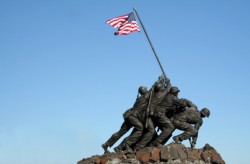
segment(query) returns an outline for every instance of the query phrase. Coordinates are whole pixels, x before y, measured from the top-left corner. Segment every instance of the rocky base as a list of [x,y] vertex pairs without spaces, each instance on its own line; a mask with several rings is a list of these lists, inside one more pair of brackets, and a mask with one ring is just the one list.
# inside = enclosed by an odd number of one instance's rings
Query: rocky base
[[110,153],[102,155],[98,155],[83,159],[76,164],[225,164],[225,161],[221,157],[219,153],[212,147],[207,143],[203,148],[199,149],[191,149],[180,144],[171,143],[163,147],[146,148],[143,150],[136,152],[128,152]]

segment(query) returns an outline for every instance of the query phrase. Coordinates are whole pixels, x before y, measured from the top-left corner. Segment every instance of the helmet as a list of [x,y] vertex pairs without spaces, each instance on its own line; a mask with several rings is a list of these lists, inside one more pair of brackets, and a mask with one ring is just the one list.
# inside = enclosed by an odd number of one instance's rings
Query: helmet
[[201,114],[207,117],[209,117],[210,113],[209,109],[205,108],[203,108],[200,112]]
[[176,93],[180,91],[177,87],[171,87],[169,92],[172,93]]
[[162,88],[163,87],[161,83],[157,83],[154,87],[154,90],[155,92],[159,92]]
[[138,92],[142,95],[146,93],[147,91],[147,87],[143,86],[141,86],[140,88],[139,86]]

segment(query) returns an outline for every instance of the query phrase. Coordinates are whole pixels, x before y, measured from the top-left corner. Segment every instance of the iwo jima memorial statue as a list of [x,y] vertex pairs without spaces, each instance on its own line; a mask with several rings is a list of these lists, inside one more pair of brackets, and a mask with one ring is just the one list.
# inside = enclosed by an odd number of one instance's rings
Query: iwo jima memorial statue
[[[211,111],[207,108],[198,109],[196,105],[191,101],[187,99],[178,97],[179,89],[171,84],[170,80],[166,75],[140,18],[135,8],[133,12],[106,21],[106,22],[119,30],[114,35],[126,35],[132,32],[140,30],[134,16],[134,12],[138,18],[161,69],[162,74],[152,86],[149,90],[144,86],[140,86],[138,89],[138,95],[132,108],[131,108],[123,113],[124,121],[118,131],[111,135],[111,137],[104,143],[100,146],[104,149],[104,154],[82,159],[78,164],[127,164],[125,163],[138,164],[144,163],[153,164],[223,164],[225,163],[218,152],[211,146],[207,143],[202,149],[196,149],[195,146],[197,141],[199,130],[203,123],[203,119],[210,116]],[[114,147],[114,152],[110,152],[108,149],[112,147],[121,137],[127,133],[131,129],[133,129],[130,135],[124,138],[122,142],[116,147]],[[177,129],[183,132],[178,135],[172,137],[172,132]],[[190,143],[190,147],[185,147],[181,142],[188,139]],[[171,137],[173,138],[174,142],[166,145],[166,144]]]

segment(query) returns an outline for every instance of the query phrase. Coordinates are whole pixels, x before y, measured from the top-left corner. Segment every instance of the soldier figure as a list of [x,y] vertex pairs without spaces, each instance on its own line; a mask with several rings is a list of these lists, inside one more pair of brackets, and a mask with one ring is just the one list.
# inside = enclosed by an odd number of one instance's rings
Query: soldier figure
[[171,85],[169,84],[170,80],[166,79],[164,80],[164,76],[160,76],[153,86],[149,91],[150,95],[147,106],[147,108],[143,108],[137,112],[139,120],[140,120],[143,126],[143,129],[135,127],[131,134],[122,141],[120,145],[115,148],[115,151],[126,150],[131,150],[133,149],[138,151],[139,150],[144,148],[152,138],[155,134],[156,136],[155,128],[151,119],[149,115],[152,107],[157,105],[166,94],[170,87],[166,88],[165,87]]
[[[138,118],[138,113],[139,111],[144,109],[147,108],[149,97],[149,92],[148,92],[146,87],[142,86],[138,89],[138,96],[132,108],[128,109],[123,115],[124,119],[124,121],[119,131],[115,133],[103,144],[102,145],[103,150],[104,148],[105,153],[108,153],[108,147],[112,147],[121,137],[133,127],[137,130],[131,135],[131,139],[124,143],[123,141],[123,143],[126,148],[129,149],[129,143],[135,138],[140,138],[142,134],[143,129],[143,125],[139,119]],[[120,148],[116,148],[117,151]],[[141,96],[139,96],[140,93]]]
[[138,150],[142,149],[147,146],[147,144],[151,141],[154,136],[157,136],[157,134],[155,131],[155,127],[153,122],[151,118],[153,115],[154,111],[157,106],[168,93],[171,87],[170,81],[168,78],[161,76],[160,76],[158,80],[153,86],[153,91],[150,100],[148,108],[149,108],[146,118],[146,123],[145,123],[147,127],[145,127],[145,131],[142,137],[138,143],[136,144],[134,149],[138,151]]
[[170,119],[177,108],[185,109],[187,106],[187,104],[178,98],[178,93],[180,90],[176,87],[171,87],[169,93],[163,98],[161,102],[155,109],[155,111],[153,116],[153,120],[156,126],[158,126],[161,130],[162,131],[158,137],[152,142],[151,141],[150,146],[161,146],[165,144],[171,136],[173,131],[175,130],[175,128],[172,123]]
[[[207,117],[209,117],[210,113],[209,109],[205,108],[204,108],[200,111],[192,107],[190,107],[184,111],[173,115],[173,124],[177,130],[178,129],[184,131],[182,134],[178,135],[173,137],[173,140],[177,143],[181,143],[181,141],[192,138],[191,144],[191,148],[194,148],[198,137],[198,131],[201,126],[203,122],[202,118]],[[193,124],[194,126],[191,125]]]

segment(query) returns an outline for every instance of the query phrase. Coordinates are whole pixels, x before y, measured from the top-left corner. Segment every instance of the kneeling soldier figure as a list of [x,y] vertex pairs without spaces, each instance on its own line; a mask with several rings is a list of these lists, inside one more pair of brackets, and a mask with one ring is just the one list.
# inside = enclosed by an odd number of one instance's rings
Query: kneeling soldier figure
[[174,125],[176,129],[184,131],[182,134],[178,135],[173,137],[173,140],[177,143],[181,143],[181,141],[192,138],[191,144],[191,148],[194,148],[198,137],[198,131],[201,126],[203,122],[202,118],[207,117],[209,117],[210,113],[209,109],[205,108],[204,108],[200,111],[192,107],[189,108],[181,112],[174,115],[173,118],[173,125]]

